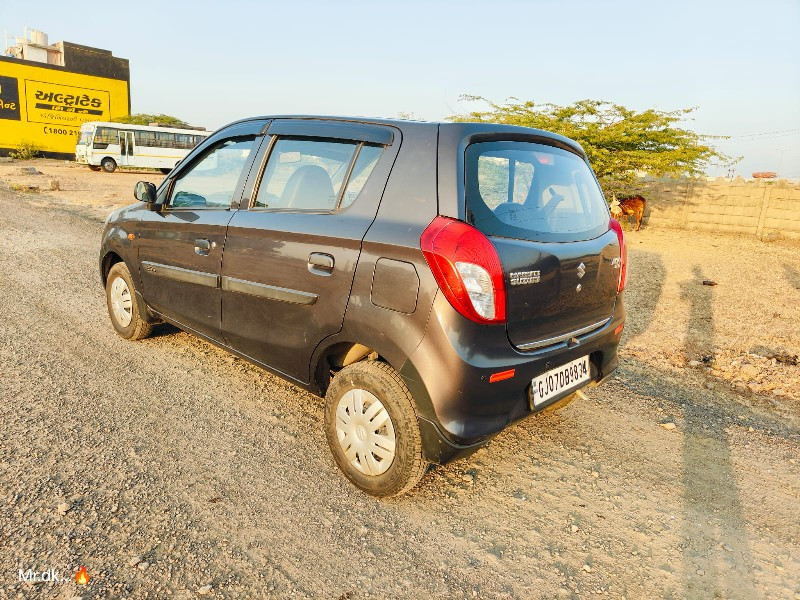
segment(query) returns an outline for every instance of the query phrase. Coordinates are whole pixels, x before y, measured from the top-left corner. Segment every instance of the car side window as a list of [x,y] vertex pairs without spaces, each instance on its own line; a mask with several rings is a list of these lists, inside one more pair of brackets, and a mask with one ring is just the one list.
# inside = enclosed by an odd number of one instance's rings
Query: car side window
[[254,208],[293,210],[331,211],[341,207],[346,207],[354,201],[375,165],[383,148],[376,146],[367,146],[355,141],[287,138],[278,138],[272,149],[253,204]]
[[351,173],[341,201],[340,207],[344,208],[352,204],[360,193],[378,161],[383,151],[383,146],[363,145],[360,150]]
[[207,149],[197,162],[178,177],[173,186],[169,206],[173,208],[204,208],[225,209],[229,208],[238,182],[249,155],[254,146],[255,136],[243,136],[220,141]]

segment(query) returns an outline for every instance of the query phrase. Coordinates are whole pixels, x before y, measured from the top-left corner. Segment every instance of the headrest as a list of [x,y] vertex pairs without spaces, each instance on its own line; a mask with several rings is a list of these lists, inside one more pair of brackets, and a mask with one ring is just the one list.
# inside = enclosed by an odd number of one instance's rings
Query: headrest
[[305,165],[298,169],[289,177],[281,197],[281,204],[288,208],[311,209],[334,209],[335,197],[331,180],[326,170],[318,165]]

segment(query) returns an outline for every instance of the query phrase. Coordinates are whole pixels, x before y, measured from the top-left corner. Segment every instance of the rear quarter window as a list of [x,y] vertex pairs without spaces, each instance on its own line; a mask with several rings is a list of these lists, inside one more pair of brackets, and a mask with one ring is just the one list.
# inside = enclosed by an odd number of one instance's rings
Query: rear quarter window
[[590,169],[581,157],[562,149],[535,143],[517,142],[485,142],[469,145],[465,159],[465,184],[467,221],[488,235],[540,241],[567,241],[594,238],[608,229],[609,214],[606,202]]

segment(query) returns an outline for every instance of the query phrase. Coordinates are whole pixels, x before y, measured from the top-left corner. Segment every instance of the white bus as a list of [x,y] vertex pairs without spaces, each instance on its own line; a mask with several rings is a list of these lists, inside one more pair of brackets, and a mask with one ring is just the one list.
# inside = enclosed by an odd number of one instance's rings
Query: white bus
[[211,133],[207,131],[164,127],[134,125],[107,122],[87,122],[81,126],[79,139],[76,146],[76,162],[88,165],[90,169],[98,171],[101,169],[109,173],[115,171],[118,166],[127,166],[155,168],[167,173],[199,143]]

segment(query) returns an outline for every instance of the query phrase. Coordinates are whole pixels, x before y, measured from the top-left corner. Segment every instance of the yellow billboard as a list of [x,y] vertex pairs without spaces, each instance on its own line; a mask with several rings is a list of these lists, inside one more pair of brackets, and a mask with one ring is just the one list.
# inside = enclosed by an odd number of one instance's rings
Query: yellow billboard
[[24,142],[32,143],[36,149],[45,154],[73,155],[81,124],[88,121],[106,121],[129,114],[129,90],[127,81],[72,72],[62,67],[36,66],[27,61],[0,59],[0,150],[13,150]]

